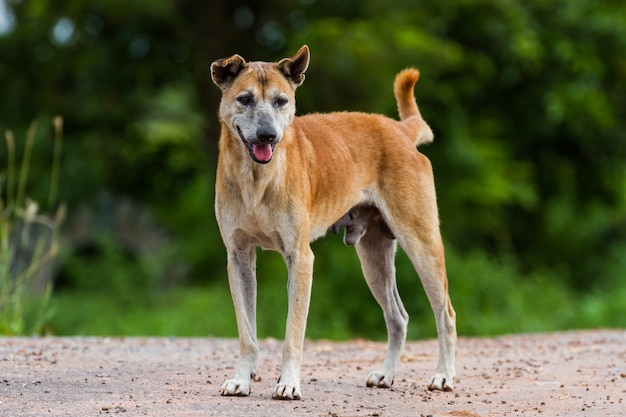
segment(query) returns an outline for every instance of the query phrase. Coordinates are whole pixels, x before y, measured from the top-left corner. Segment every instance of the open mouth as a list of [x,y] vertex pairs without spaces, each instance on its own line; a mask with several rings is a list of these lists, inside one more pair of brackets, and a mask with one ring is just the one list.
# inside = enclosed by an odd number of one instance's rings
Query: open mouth
[[274,145],[268,144],[253,144],[251,147],[251,155],[256,162],[263,163],[268,163],[272,159],[273,153],[273,149]]
[[247,150],[251,158],[256,162],[261,164],[265,164],[270,162],[273,156],[274,150],[276,144],[270,143],[249,143],[244,137],[239,127],[237,125],[237,129],[239,136]]

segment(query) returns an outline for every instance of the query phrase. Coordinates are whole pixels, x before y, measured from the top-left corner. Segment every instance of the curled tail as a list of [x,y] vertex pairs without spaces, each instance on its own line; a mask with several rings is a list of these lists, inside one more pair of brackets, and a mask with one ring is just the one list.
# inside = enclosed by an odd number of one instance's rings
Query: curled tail
[[394,83],[394,94],[396,98],[400,119],[403,121],[412,122],[417,130],[415,145],[432,142],[433,138],[433,134],[431,129],[423,119],[416,102],[414,95],[414,87],[419,78],[420,74],[418,70],[413,68],[410,68],[400,71],[396,76]]

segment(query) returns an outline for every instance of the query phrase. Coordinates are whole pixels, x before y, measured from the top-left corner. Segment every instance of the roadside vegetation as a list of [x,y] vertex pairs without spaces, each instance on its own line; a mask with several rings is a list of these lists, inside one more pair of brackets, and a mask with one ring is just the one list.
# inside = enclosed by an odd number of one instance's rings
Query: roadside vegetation
[[[17,161],[16,139],[12,131],[5,131],[5,150],[7,165],[0,175],[0,190],[4,189],[5,193],[0,193],[0,334],[14,335],[42,333],[52,316],[50,301],[52,290],[52,266],[58,255],[60,227],[65,217],[65,209],[62,204],[52,213],[41,213],[39,203],[28,196],[29,167],[37,133],[37,124],[33,123],[29,128],[23,141],[22,158]],[[54,145],[47,203],[49,207],[55,207],[58,186],[62,138],[62,118],[56,117],[53,122],[54,126]]]
[[[0,334],[138,334],[235,336],[234,314],[226,279],[226,258],[213,213],[213,188],[219,130],[216,114],[220,91],[210,82],[210,61],[237,53],[251,60],[274,60],[293,54],[305,42],[311,48],[311,63],[305,83],[298,89],[298,113],[355,109],[397,117],[391,85],[396,72],[410,65],[422,72],[415,91],[423,115],[435,132],[435,143],[419,149],[433,161],[452,299],[458,314],[459,335],[484,335],[577,328],[626,326],[626,98],[626,8],[609,0],[533,0],[522,2],[495,0],[395,2],[393,7],[377,0],[267,0],[252,2],[141,1],[0,1],[5,13],[0,22],[0,56],[8,57],[0,67],[0,132],[9,131],[0,152]],[[312,305],[307,336],[317,338],[385,337],[382,315],[365,285],[354,250],[343,245],[339,236],[330,235],[314,243],[316,258]],[[259,336],[283,337],[286,306],[286,270],[278,254],[259,253]],[[416,274],[400,250],[397,263],[399,287],[411,317],[409,338],[434,336],[434,321]],[[46,128],[58,113],[64,117],[61,159],[60,131]],[[31,252],[26,258],[16,255],[26,241]]]

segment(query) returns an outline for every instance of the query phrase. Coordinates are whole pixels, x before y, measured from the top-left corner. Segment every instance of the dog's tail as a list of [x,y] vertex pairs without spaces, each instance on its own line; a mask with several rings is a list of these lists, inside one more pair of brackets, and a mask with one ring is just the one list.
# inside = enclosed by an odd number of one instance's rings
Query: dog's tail
[[415,143],[416,146],[422,144],[432,142],[433,138],[433,132],[423,119],[416,102],[414,95],[414,87],[419,78],[420,74],[418,70],[413,68],[408,68],[398,73],[394,82],[394,93],[396,98],[399,114],[402,121],[410,119],[420,126],[415,126],[418,130],[418,132]]

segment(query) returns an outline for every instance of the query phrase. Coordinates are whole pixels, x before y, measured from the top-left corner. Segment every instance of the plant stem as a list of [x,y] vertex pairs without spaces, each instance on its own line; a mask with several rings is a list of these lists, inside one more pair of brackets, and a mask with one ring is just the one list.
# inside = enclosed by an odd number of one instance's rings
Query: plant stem
[[7,183],[6,206],[6,215],[9,216],[12,212],[13,208],[15,204],[15,141],[14,136],[12,131],[8,130],[5,133],[5,137],[7,145]]
[[56,116],[53,121],[55,136],[55,140],[53,158],[53,162],[50,183],[50,190],[48,200],[48,207],[53,207],[57,197],[58,191],[60,172],[60,167],[62,148],[62,141],[63,119],[61,116]]
[[37,127],[37,122],[32,122],[28,130],[27,134],[26,141],[19,178],[17,196],[15,202],[14,201],[16,207],[24,204],[25,200],[25,191],[29,168],[30,160],[32,153],[35,135]]

